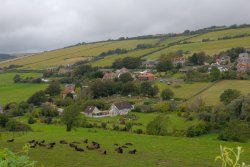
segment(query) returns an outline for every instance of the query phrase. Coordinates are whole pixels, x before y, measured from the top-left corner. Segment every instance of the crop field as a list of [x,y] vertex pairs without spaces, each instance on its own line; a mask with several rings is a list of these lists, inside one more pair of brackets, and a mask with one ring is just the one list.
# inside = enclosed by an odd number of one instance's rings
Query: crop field
[[[23,83],[16,83],[16,85],[13,81],[13,77],[14,77],[16,73],[2,73],[4,74],[0,74],[0,104],[3,105],[10,102],[19,102],[27,100],[34,92],[45,89],[47,86],[47,84],[43,84]],[[27,77],[39,77],[42,75],[38,73],[19,73],[20,76],[24,78]]]
[[155,60],[161,56],[163,54],[167,54],[171,52],[175,52],[179,50],[188,51],[191,53],[186,55],[187,56],[188,56],[195,52],[198,52],[203,51],[208,54],[211,55],[218,53],[225,50],[230,49],[233,47],[243,47],[250,48],[250,37],[245,37],[243,38],[238,38],[226,40],[213,41],[207,42],[200,42],[188,44],[182,44],[173,46],[160,51],[152,54],[145,57],[145,59],[151,60]]
[[[216,167],[221,166],[218,161],[216,164],[214,160],[219,153],[219,146],[224,145],[232,147],[242,146],[245,150],[241,158],[244,161],[249,162],[250,160],[249,153],[250,155],[250,143],[237,143],[218,141],[215,134],[196,138],[176,137],[168,137],[143,135],[133,134],[125,132],[119,132],[96,129],[90,129],[78,128],[70,132],[66,132],[64,126],[56,125],[51,125],[35,124],[32,125],[33,131],[20,135],[10,134],[8,138],[15,136],[15,141],[12,143],[6,143],[7,137],[2,137],[0,140],[1,147],[7,147],[17,152],[21,150],[22,146],[29,141],[33,139],[38,140],[45,140],[47,143],[52,142],[56,142],[54,149],[48,149],[43,147],[39,147],[30,150],[29,155],[31,159],[40,162],[37,164],[42,164],[46,167],[54,167],[58,166],[69,167],[79,167],[86,166],[93,167],[97,166],[128,167],[155,167],[162,166],[181,167],[185,166],[206,167]],[[63,139],[69,142],[76,141],[81,142],[80,147],[85,148],[86,144],[81,143],[84,139],[88,139],[91,141],[98,141],[101,145],[101,150],[106,150],[108,155],[103,155],[101,151],[97,150],[86,150],[83,152],[78,152],[66,145],[60,145],[58,141]],[[123,145],[127,142],[131,142],[134,146],[129,146],[129,148],[125,149],[123,154],[118,154],[113,150],[117,147],[113,145],[116,144]],[[134,155],[128,154],[128,150],[131,150],[135,148],[138,152]]]
[[214,105],[220,103],[220,98],[219,98],[221,94],[222,93],[227,89],[236,89],[240,91],[241,91],[242,94],[246,94],[250,93],[250,81],[242,80],[224,80],[219,82],[210,88],[199,95],[200,96],[204,99],[206,104],[209,105]]
[[48,67],[52,67],[59,66],[63,64],[65,65],[68,63],[72,63],[80,58],[84,59],[99,55],[100,53],[104,52],[118,48],[131,49],[135,48],[137,44],[152,44],[156,43],[159,39],[148,39],[146,40],[127,40],[123,41],[107,42],[98,43],[83,45],[73,47],[64,49],[60,49],[52,51],[44,52],[43,53],[28,57],[8,62],[4,63],[0,63],[0,67],[2,67],[7,66],[11,64],[22,65],[24,66],[23,69],[43,69]]
[[175,83],[171,85],[167,85],[166,83],[157,81],[155,83],[159,88],[159,92],[160,92],[164,89],[168,88],[172,90],[174,93],[174,97],[177,98],[183,98],[187,99],[211,85],[213,83],[205,82],[187,83]]
[[197,42],[201,42],[203,38],[204,39],[208,39],[209,38],[211,40],[218,40],[216,39],[221,38],[227,36],[232,37],[237,35],[250,34],[250,28],[240,28],[236,29],[231,29],[219,31],[212,32],[198,36],[188,40],[186,41]]
[[166,46],[171,43],[181,41],[179,40],[183,40],[192,36],[179,36],[177,37],[170,37],[166,39],[163,41],[161,41],[161,45],[162,44]]

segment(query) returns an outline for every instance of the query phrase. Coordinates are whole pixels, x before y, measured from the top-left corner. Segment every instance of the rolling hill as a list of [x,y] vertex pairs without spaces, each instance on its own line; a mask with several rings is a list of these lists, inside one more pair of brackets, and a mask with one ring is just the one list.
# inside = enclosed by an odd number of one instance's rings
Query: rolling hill
[[[188,34],[182,35],[168,36],[164,35],[153,38],[148,37],[148,39],[130,39],[114,41],[107,41],[74,46],[45,52],[16,59],[13,59],[2,62],[0,62],[0,67],[4,67],[8,66],[12,64],[19,65],[23,65],[22,69],[43,69],[51,67],[56,67],[61,65],[65,65],[72,64],[78,61],[85,60],[92,60],[91,63],[92,65],[102,67],[111,66],[114,61],[119,58],[130,57],[140,57],[144,59],[151,60],[156,60],[163,54],[167,54],[178,50],[182,50],[187,53],[186,56],[188,56],[195,52],[204,51],[208,54],[212,55],[225,50],[229,49],[233,47],[243,47],[250,48],[250,27],[245,28],[227,29],[217,29],[213,31],[200,34],[192,35]],[[121,54],[109,55],[104,58],[93,61],[92,58],[97,56],[104,52],[115,49],[120,48],[131,50],[125,54]],[[145,49],[135,50],[135,49],[138,44],[153,44],[155,47],[149,49]],[[208,41],[204,41],[205,38]]]

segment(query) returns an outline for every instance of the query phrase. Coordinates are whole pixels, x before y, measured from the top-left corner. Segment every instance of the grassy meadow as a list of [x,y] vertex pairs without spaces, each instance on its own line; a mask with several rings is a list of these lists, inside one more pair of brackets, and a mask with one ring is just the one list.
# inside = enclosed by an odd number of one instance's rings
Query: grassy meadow
[[204,99],[206,104],[209,105],[214,105],[220,103],[220,98],[219,98],[221,94],[222,93],[227,89],[236,89],[240,91],[241,91],[242,94],[246,94],[250,93],[250,81],[248,80],[223,80],[214,85],[210,88],[199,95],[200,96]]
[[[64,167],[79,167],[86,166],[93,167],[97,166],[122,167],[153,167],[162,166],[181,167],[185,166],[204,167],[216,167],[220,166],[220,163],[215,163],[214,159],[219,153],[219,146],[224,145],[234,147],[239,145],[244,147],[245,151],[241,157],[243,161],[249,162],[250,160],[249,153],[250,155],[250,143],[238,143],[218,141],[213,134],[195,138],[159,136],[141,135],[124,132],[120,132],[97,129],[90,129],[78,128],[70,132],[66,132],[64,126],[56,125],[51,125],[35,124],[32,125],[33,131],[22,134],[11,134],[7,137],[0,137],[0,143],[1,147],[7,147],[15,151],[19,151],[26,142],[33,139],[38,140],[46,140],[46,143],[51,142],[56,142],[56,145],[54,149],[48,149],[43,147],[39,147],[30,150],[29,155],[31,159],[37,161],[47,167],[63,166]],[[86,138],[91,141],[93,140],[99,142],[101,145],[101,150],[107,150],[107,155],[103,155],[100,151],[94,150],[85,150],[85,152],[78,152],[66,145],[60,145],[59,140],[63,139],[69,141],[77,141],[81,142]],[[134,144],[124,151],[124,154],[119,154],[114,151],[116,147],[114,144],[124,145],[125,142],[130,142]],[[138,152],[134,155],[128,154],[128,150],[131,150],[136,148]],[[6,139],[14,137],[15,135],[15,142],[7,144]],[[80,147],[85,148],[87,144],[80,144]]]
[[[47,86],[47,84],[43,84],[27,83],[14,83],[13,81],[13,77],[17,74],[15,73],[2,73],[4,74],[0,74],[0,104],[2,105],[6,104],[10,102],[19,102],[27,100],[34,92],[45,89]],[[41,74],[39,73],[18,73],[22,78],[29,77],[41,77]]]

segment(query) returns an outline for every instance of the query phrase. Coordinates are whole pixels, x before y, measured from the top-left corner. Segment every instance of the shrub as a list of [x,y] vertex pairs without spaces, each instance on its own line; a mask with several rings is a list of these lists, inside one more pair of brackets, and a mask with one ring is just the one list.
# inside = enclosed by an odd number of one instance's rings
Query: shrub
[[34,124],[36,122],[33,117],[29,117],[28,122],[28,124]]
[[6,124],[6,130],[11,131],[30,131],[31,129],[28,125],[24,124],[13,119],[10,119]]
[[159,135],[164,136],[168,134],[168,128],[169,118],[165,115],[159,115],[155,117],[154,120],[150,121],[148,124],[146,129],[148,134],[153,135]]
[[119,131],[119,126],[115,124],[113,124],[113,130],[118,131]]
[[142,134],[144,133],[142,129],[137,129],[133,131],[135,132],[133,133]]
[[131,132],[133,127],[133,123],[131,122],[127,122],[125,125],[125,130]]
[[169,99],[173,98],[174,94],[173,91],[167,88],[168,89],[164,89],[161,93],[161,96],[163,100],[171,100]]
[[101,126],[103,129],[107,129],[107,123],[106,122],[102,122],[101,125]]
[[188,127],[187,132],[187,137],[193,137],[200,136],[204,134],[208,133],[208,131],[207,126],[203,123],[199,123],[201,124],[195,125]]

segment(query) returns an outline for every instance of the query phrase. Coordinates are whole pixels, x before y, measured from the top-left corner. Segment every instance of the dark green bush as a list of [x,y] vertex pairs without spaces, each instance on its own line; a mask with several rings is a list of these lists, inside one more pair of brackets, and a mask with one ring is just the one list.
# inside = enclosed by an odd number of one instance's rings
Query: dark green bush
[[199,123],[201,124],[195,125],[188,127],[186,134],[187,137],[193,137],[200,136],[204,134],[207,134],[208,133],[208,129],[206,125],[203,123]]

